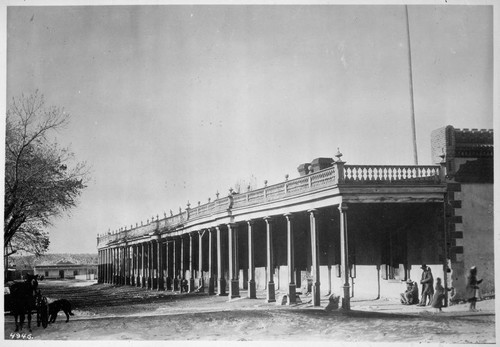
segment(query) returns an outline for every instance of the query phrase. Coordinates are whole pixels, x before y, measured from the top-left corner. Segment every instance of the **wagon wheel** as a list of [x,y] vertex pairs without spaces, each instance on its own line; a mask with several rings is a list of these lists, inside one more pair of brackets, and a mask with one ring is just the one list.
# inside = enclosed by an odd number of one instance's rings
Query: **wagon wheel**
[[48,304],[46,298],[44,298],[44,303],[40,318],[41,318],[42,327],[45,329],[48,325],[49,311]]
[[45,329],[48,325],[48,314],[44,314],[46,315],[42,315],[42,327]]
[[48,305],[46,297],[42,297],[38,305],[36,314],[37,318],[37,325],[39,328],[41,324],[44,329],[47,327],[48,323],[48,315],[49,317],[48,310]]

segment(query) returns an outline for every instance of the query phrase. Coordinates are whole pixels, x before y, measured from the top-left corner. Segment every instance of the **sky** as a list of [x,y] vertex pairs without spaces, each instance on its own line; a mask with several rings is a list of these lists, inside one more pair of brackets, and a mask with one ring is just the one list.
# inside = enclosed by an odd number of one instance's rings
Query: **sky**
[[[413,164],[408,47],[404,6],[307,5],[267,6],[223,5],[163,6],[8,6],[7,11],[7,100],[38,90],[44,95],[48,105],[62,106],[71,116],[71,124],[57,135],[57,143],[70,146],[78,161],[86,161],[92,169],[92,178],[71,213],[56,220],[49,229],[51,243],[49,253],[96,253],[96,235],[135,224],[166,212],[214,199],[217,191],[224,196],[230,187],[251,181],[258,188],[283,181],[287,173],[292,178],[298,177],[297,166],[319,157],[333,157],[339,147],[347,164]],[[420,165],[431,165],[430,134],[432,130],[449,125],[459,128],[493,128],[493,11],[491,6],[426,6],[408,6],[418,156]]]

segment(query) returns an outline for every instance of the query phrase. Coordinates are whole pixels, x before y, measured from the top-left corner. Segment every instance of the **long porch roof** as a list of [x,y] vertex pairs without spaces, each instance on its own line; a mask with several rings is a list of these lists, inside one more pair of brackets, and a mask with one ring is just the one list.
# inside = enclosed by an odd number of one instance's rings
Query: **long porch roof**
[[237,194],[230,191],[230,195],[193,207],[188,204],[186,209],[175,215],[154,218],[145,225],[122,229],[118,232],[99,235],[97,239],[97,248],[103,248],[126,242],[142,241],[146,238],[174,236],[216,226],[222,224],[239,222],[274,215],[303,211],[309,209],[337,205],[342,202],[357,203],[392,202],[438,202],[444,200],[444,193],[446,189],[443,166],[344,165],[342,161],[337,161],[331,167],[297,178],[259,189]]

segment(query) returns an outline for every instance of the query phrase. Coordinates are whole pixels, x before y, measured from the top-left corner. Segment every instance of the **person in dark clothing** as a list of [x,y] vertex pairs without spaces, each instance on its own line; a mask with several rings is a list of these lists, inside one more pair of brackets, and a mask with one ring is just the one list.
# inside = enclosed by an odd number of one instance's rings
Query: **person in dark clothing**
[[476,307],[476,303],[479,297],[479,287],[478,285],[483,281],[477,279],[477,269],[474,265],[469,271],[469,273],[467,277],[466,292],[466,297],[470,304],[469,311],[475,312],[477,311]]
[[434,284],[433,276],[431,270],[427,265],[423,264],[421,267],[422,271],[423,270],[421,279],[420,283],[422,284],[422,293],[421,300],[418,306],[426,306],[427,302],[427,298],[429,298],[429,300],[428,304],[430,304],[434,293],[433,283]]
[[410,305],[417,304],[419,301],[418,297],[419,299],[418,287],[417,283],[409,279],[406,283],[407,283],[407,287],[404,293],[401,293],[401,303],[405,305]]

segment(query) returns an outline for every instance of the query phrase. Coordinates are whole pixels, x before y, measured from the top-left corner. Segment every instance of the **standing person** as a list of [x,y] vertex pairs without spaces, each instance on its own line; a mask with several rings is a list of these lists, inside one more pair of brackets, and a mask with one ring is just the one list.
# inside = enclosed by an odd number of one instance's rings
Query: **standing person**
[[443,303],[445,296],[445,289],[442,285],[441,282],[441,278],[437,277],[436,280],[435,291],[433,297],[432,296],[431,307],[436,308],[436,312],[440,312],[442,311]]
[[479,287],[478,285],[483,281],[477,279],[477,268],[474,266],[472,266],[467,277],[466,294],[466,296],[470,304],[469,311],[475,312],[477,311],[476,306],[477,299],[479,298]]
[[429,305],[431,302],[434,291],[433,284],[434,282],[432,273],[430,268],[425,264],[424,263],[421,267],[422,271],[423,270],[421,279],[420,283],[422,284],[422,293],[421,300],[418,306],[425,306],[427,301],[427,296],[429,299]]

